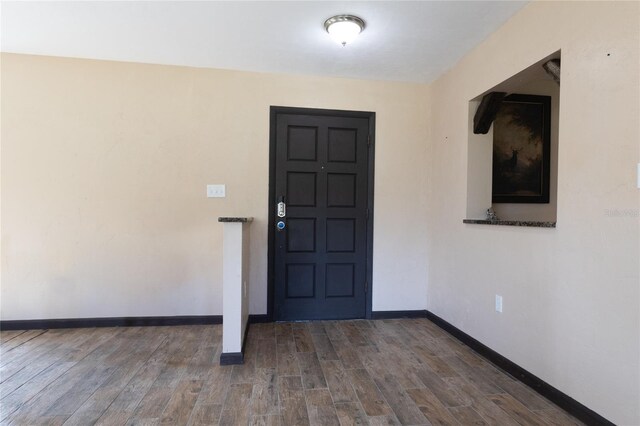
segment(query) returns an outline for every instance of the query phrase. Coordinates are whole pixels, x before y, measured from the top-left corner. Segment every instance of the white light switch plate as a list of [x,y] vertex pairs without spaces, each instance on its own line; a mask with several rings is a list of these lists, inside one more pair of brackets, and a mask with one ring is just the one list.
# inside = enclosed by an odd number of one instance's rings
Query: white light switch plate
[[638,163],[637,168],[637,188],[640,189],[640,163]]
[[207,197],[210,198],[224,198],[226,194],[226,188],[224,184],[217,184],[213,185],[207,185]]
[[496,295],[495,298],[495,311],[501,313],[502,311],[502,296],[498,295]]

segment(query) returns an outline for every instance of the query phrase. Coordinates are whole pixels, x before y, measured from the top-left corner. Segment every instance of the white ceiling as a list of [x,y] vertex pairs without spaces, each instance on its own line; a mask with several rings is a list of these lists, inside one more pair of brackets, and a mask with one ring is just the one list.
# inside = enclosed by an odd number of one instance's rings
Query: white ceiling
[[[524,6],[524,1],[276,1],[210,1],[68,2],[2,2],[0,6],[1,51],[8,52],[125,61],[295,74],[306,74],[382,80],[428,82],[438,77]],[[342,47],[330,39],[323,28],[323,21],[333,15],[343,13],[354,14],[366,20],[367,28],[352,44]]]

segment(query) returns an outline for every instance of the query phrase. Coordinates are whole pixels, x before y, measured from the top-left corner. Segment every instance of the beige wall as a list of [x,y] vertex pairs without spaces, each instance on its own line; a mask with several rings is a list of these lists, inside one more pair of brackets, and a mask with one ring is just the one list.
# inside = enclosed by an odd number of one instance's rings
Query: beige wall
[[[222,225],[216,222],[218,216],[240,215],[256,217],[251,229],[250,311],[266,313],[269,105],[376,111],[377,118],[373,286],[373,310],[425,309],[426,303],[426,226],[426,193],[415,189],[426,187],[426,139],[427,131],[426,86],[419,85],[251,73],[203,69],[3,54],[1,68],[2,98],[1,136],[2,140],[2,316],[3,320],[46,318],[163,315],[221,315],[221,273]],[[205,199],[205,186],[209,183],[227,184],[227,199]]]
[[[430,87],[431,116],[430,145],[428,309],[617,424],[640,424],[640,221],[637,214],[640,198],[636,183],[636,168],[640,152],[640,3],[532,2]],[[469,100],[561,48],[562,56],[562,81],[560,89],[557,213],[558,229],[500,227],[462,224],[466,211],[467,156]],[[494,309],[495,294],[504,296],[504,312],[498,315]],[[616,208],[627,216],[606,215]]]
[[[269,105],[277,105],[377,111],[373,309],[377,310],[428,309],[618,424],[640,424],[640,254],[639,193],[635,186],[640,136],[639,3],[532,3],[431,86],[249,73],[3,54],[1,68],[2,208],[1,318],[10,319],[144,315],[220,315],[222,226],[215,221],[219,215],[248,215],[257,218],[251,228],[251,313],[266,312],[268,147]],[[560,110],[557,205],[558,229],[495,227],[461,224],[466,212],[468,116],[469,100],[561,48],[563,65]],[[227,199],[205,199],[206,183],[227,183]],[[494,294],[504,296],[504,313],[494,313]]]

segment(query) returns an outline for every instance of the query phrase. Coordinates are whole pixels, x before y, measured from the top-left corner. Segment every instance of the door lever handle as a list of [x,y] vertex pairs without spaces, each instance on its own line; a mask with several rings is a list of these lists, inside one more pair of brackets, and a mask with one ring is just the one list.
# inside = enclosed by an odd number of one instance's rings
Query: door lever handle
[[286,205],[284,201],[280,201],[277,205],[277,216],[280,218],[284,218],[286,215]]

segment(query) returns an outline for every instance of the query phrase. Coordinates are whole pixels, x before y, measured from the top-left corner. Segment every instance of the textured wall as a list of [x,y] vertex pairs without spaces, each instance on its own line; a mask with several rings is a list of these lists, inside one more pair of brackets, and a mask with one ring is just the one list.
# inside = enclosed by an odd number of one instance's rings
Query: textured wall
[[[76,317],[221,314],[221,269],[222,225],[216,222],[218,216],[255,216],[251,229],[251,313],[266,313],[269,119],[270,105],[375,111],[377,120],[373,284],[373,310],[425,309],[426,303],[426,193],[417,189],[426,187],[426,87],[421,85],[279,75],[7,54],[3,54],[1,67],[2,99],[2,319],[65,318]],[[206,183],[226,183],[226,199],[206,199]]]
[[[430,87],[430,131],[429,252],[428,309],[617,424],[640,424],[640,223],[638,212],[640,191],[636,187],[636,168],[640,151],[640,6],[639,2],[532,2]],[[558,153],[557,229],[499,227],[462,224],[466,212],[468,104],[471,99],[561,48],[562,60],[562,81],[560,89]],[[494,309],[495,294],[503,295],[504,311],[499,315]]]

